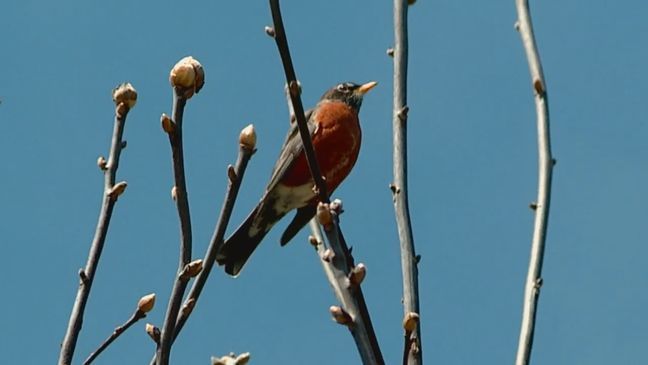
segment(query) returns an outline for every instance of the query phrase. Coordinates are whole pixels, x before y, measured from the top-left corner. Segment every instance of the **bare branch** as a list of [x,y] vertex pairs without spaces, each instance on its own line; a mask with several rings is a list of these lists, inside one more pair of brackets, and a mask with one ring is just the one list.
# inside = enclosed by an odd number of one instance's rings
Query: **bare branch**
[[[395,41],[393,50],[394,70],[393,121],[393,166],[394,182],[390,187],[392,191],[400,245],[403,286],[403,302],[404,316],[415,313],[418,317],[420,313],[418,289],[418,270],[408,203],[407,166],[407,121],[409,109],[407,105],[407,77],[408,55],[408,0],[394,0],[394,19]],[[417,325],[415,329],[409,331],[405,330],[405,338],[403,364],[422,364],[422,355],[420,326]]]
[[[104,185],[102,203],[96,229],[85,268],[79,271],[79,275],[81,279],[65,336],[62,343],[58,363],[60,365],[67,365],[71,364],[77,341],[82,325],[84,313],[105,241],[114,206],[120,194],[114,194],[116,174],[123,145],[122,139],[127,115],[131,108],[135,105],[137,94],[131,84],[127,83],[119,86],[113,92],[113,99],[116,105],[115,111],[114,126],[108,162],[102,156],[97,162],[104,175]],[[125,182],[122,186],[125,190]]]
[[[363,364],[385,364],[382,356],[360,285],[366,274],[366,269],[364,264],[355,265],[342,235],[338,233],[337,223],[325,230],[329,245],[326,244],[320,226],[315,218],[310,221],[310,225],[312,233],[310,240],[317,252],[324,271],[337,299],[343,307],[332,306],[330,311],[335,321],[347,326],[355,342],[361,357]],[[342,323],[340,318],[349,318],[351,322]],[[341,311],[342,316],[336,316],[338,307]],[[337,221],[337,214],[333,212],[333,221]],[[362,279],[357,280],[360,275]]]
[[141,298],[135,311],[129,319],[122,325],[117,327],[109,337],[84,361],[83,365],[89,365],[114,341],[130,327],[141,319],[146,317],[146,313],[153,309],[155,301],[155,294],[150,294]]
[[527,0],[516,0],[516,5],[518,16],[516,27],[519,31],[528,62],[534,95],[537,117],[538,146],[539,158],[538,191],[537,201],[531,205],[535,213],[535,220],[531,248],[530,262],[526,281],[523,306],[523,313],[516,361],[516,365],[524,365],[529,364],[533,341],[538,300],[542,281],[541,276],[550,203],[552,174],[554,161],[551,154],[547,92],[540,59],[535,40],[529,8]]
[[308,129],[303,106],[300,96],[300,87],[294,70],[281,15],[279,0],[270,0],[270,4],[274,26],[274,36],[282,61],[286,77],[286,83],[290,100],[298,126],[309,168],[318,191],[320,201],[324,203],[330,203],[327,188],[319,167]]
[[[198,275],[190,290],[185,303],[198,300],[211,271],[215,264],[216,256],[220,246],[223,242],[225,233],[241,184],[248,163],[255,150],[255,143],[248,143],[248,138],[241,138],[238,157],[234,169],[234,179],[230,178],[225,197],[218,220],[204,259],[204,264],[202,272]],[[173,339],[175,340],[186,322],[190,314],[182,312],[177,319],[175,331]]]
[[191,261],[192,247],[192,238],[190,214],[184,169],[183,143],[182,134],[184,108],[188,99],[200,90],[204,83],[204,71],[201,65],[191,57],[186,57],[177,63],[170,72],[170,79],[174,92],[174,97],[172,117],[173,127],[169,128],[167,118],[162,117],[163,128],[168,135],[172,151],[172,155],[175,185],[174,186],[175,198],[180,224],[180,257],[178,270],[170,298],[161,335],[160,343],[157,349],[157,361],[159,365],[167,365],[169,361],[169,356],[175,330],[176,321],[188,282],[188,278],[181,274],[184,269]]
[[[380,364],[384,363],[360,287],[351,288],[349,277],[354,266],[353,261],[343,236],[339,230],[337,213],[332,211],[333,217],[332,223],[326,230],[333,253],[331,260],[327,260],[322,256],[322,262],[326,273],[336,292],[338,298],[345,307],[341,309],[347,312],[354,321],[348,325],[354,338],[364,364]],[[330,202],[326,185],[317,162],[306,120],[303,106],[300,96],[300,87],[293,67],[278,0],[269,0],[273,19],[273,30],[272,35],[277,45],[285,72],[291,109],[294,114],[299,130],[309,168],[317,191],[320,204],[326,204],[325,210],[328,211]],[[338,293],[339,289],[344,292]]]

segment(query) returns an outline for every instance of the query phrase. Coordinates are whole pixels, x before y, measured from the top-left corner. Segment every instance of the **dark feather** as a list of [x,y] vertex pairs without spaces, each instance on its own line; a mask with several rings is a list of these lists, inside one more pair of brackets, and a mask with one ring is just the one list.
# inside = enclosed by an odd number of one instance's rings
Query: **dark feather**
[[219,265],[224,265],[226,273],[232,276],[237,276],[253,252],[268,232],[270,227],[267,229],[262,229],[254,236],[250,236],[250,229],[257,218],[261,208],[261,204],[256,207],[246,219],[228,239],[223,244],[218,251],[216,259]]
[[308,205],[298,209],[293,219],[282,235],[280,242],[282,246],[286,245],[314,216],[316,212],[316,207],[312,205]]

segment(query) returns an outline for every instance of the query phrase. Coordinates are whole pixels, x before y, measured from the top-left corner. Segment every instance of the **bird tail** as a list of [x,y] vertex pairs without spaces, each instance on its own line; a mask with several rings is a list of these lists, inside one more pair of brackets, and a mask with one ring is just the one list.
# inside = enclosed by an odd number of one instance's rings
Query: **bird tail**
[[223,244],[218,251],[216,259],[219,265],[225,266],[225,272],[230,275],[236,277],[239,273],[251,255],[260,243],[270,229],[261,229],[252,236],[251,229],[258,215],[261,206],[259,205],[254,209],[246,219],[228,239]]

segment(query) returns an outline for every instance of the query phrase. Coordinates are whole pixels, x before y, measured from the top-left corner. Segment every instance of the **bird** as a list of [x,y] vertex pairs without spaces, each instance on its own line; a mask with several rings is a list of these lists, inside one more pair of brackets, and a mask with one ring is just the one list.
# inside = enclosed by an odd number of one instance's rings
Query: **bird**
[[[318,201],[312,177],[307,162],[297,124],[294,119],[262,197],[257,205],[237,229],[220,247],[217,252],[217,261],[229,275],[237,277],[251,255],[274,225],[293,209],[296,213],[280,239],[281,246],[286,245],[315,215]],[[365,94],[378,84],[374,81],[361,84],[343,82],[333,87],[324,93],[314,108],[304,113],[319,166],[325,180],[328,192],[332,193],[349,174],[356,162],[359,154],[361,142],[361,132],[358,114]]]

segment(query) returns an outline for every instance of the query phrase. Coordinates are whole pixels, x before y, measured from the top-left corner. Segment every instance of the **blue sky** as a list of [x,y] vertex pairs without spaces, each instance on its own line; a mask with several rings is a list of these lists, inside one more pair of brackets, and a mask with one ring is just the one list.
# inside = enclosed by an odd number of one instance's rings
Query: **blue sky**
[[[161,326],[178,257],[178,225],[170,191],[172,179],[169,144],[159,125],[160,114],[171,110],[170,68],[178,59],[191,54],[206,67],[205,89],[188,103],[185,122],[186,163],[196,257],[203,256],[226,189],[225,166],[235,161],[239,129],[254,122],[258,133],[258,152],[251,160],[229,232],[244,218],[261,195],[288,126],[283,86],[284,78],[275,44],[262,30],[271,20],[267,2],[130,2],[22,1],[6,3],[0,16],[4,55],[0,58],[1,183],[0,230],[3,251],[1,311],[4,315],[0,352],[7,363],[36,364],[55,362],[76,291],[78,269],[84,265],[95,226],[104,182],[95,164],[97,156],[107,154],[112,124],[111,88],[129,80],[139,92],[138,104],[129,116],[118,179],[129,182],[127,193],[119,199],[75,354],[78,363],[130,315],[140,295],[157,292],[159,304],[146,320]],[[409,151],[411,208],[416,246],[421,255],[420,282],[424,357],[429,364],[512,364],[515,355],[533,219],[528,205],[536,196],[537,159],[534,109],[526,61],[514,24],[514,1],[419,1],[410,10]],[[648,53],[641,42],[648,37],[647,3],[633,0],[616,5],[608,2],[531,2],[549,93],[553,150],[557,159],[533,364],[635,364],[647,359],[647,246],[648,126],[645,115],[645,98],[648,93]],[[363,288],[387,364],[399,363],[402,349],[400,263],[391,196],[391,59],[384,54],[393,40],[391,2],[333,0],[328,2],[283,1],[284,19],[306,107],[313,106],[323,91],[341,81],[379,81],[379,86],[368,94],[362,107],[363,147],[355,170],[334,196],[344,200],[343,229],[357,259],[369,268]],[[253,364],[355,364],[359,360],[349,333],[329,319],[328,307],[336,302],[303,231],[286,249],[277,245],[283,223],[268,236],[238,280],[215,270],[195,311],[172,351],[174,363],[207,364],[211,355],[250,351]],[[139,323],[115,343],[96,364],[142,364],[155,349]]]

